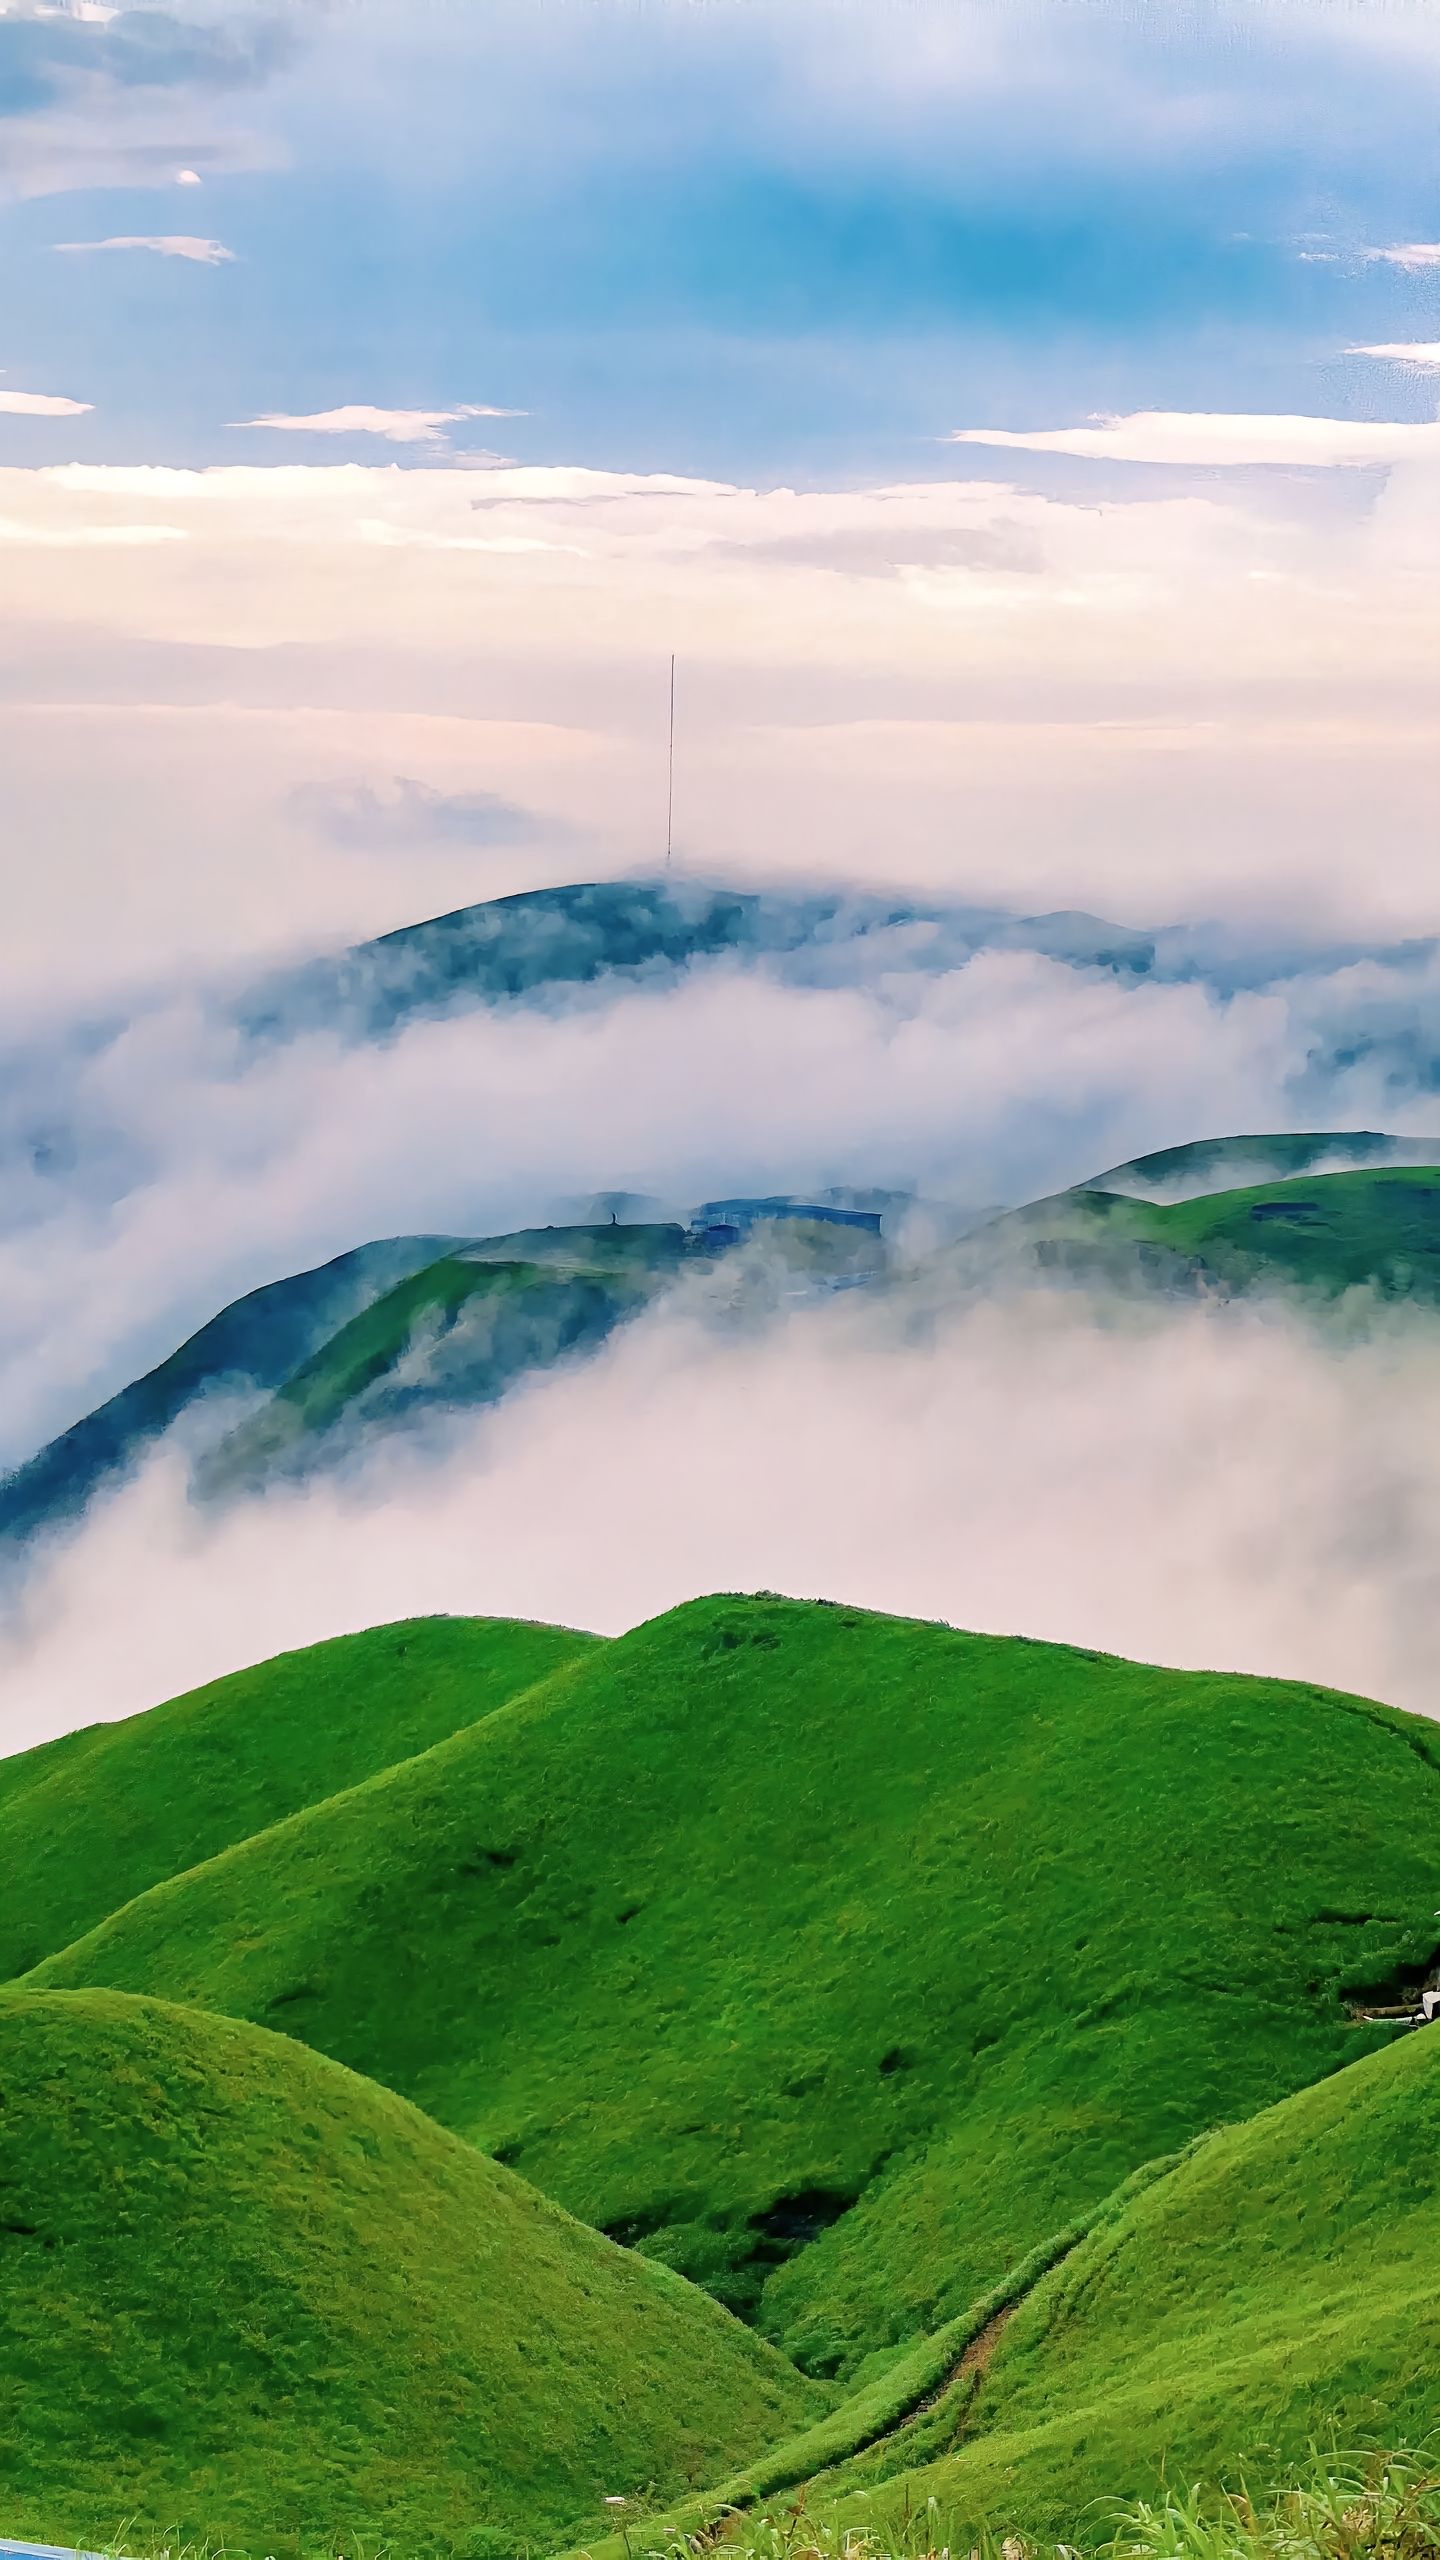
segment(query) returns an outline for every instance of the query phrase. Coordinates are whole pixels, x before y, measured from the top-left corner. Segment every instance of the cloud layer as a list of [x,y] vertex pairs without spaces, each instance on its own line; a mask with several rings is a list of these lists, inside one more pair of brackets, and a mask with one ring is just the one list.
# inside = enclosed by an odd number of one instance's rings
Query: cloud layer
[[1433,1453],[1440,1416],[1440,1354],[1433,1327],[1395,1323],[1337,1349],[1283,1315],[1200,1310],[1124,1320],[1052,1297],[977,1307],[920,1339],[896,1340],[851,1299],[744,1339],[718,1337],[697,1313],[644,1319],[597,1362],[522,1392],[423,1462],[382,1459],[365,1475],[205,1518],[185,1508],[179,1455],[161,1459],[50,1560],[6,1640],[2,1748],[136,1708],[281,1648],[416,1611],[511,1612],[614,1631],[700,1591],[764,1586],[1175,1662],[1311,1678],[1436,1713],[1440,1616],[1433,1562],[1440,1517]]
[[[1025,471],[1065,471],[1063,486],[957,476],[832,491],[576,469],[269,465],[198,472],[85,464],[0,473],[0,518],[16,529],[0,615],[0,820],[17,846],[44,841],[45,861],[20,864],[0,969],[8,1001],[52,1003],[83,982],[357,939],[473,898],[571,873],[579,833],[599,874],[640,866],[664,850],[668,652],[678,653],[675,840],[681,864],[759,877],[817,873],[1026,909],[1079,906],[1139,925],[1209,915],[1303,917],[1316,931],[1420,931],[1433,920],[1425,835],[1440,782],[1428,676],[1440,648],[1435,427],[1309,422],[1331,454],[1388,439],[1405,458],[1373,472],[1195,474],[1176,462],[1121,490],[1093,458],[1026,453]],[[532,814],[524,854],[481,863],[456,840],[433,836],[402,895],[392,865],[346,857],[302,813],[338,795],[383,792],[397,773],[444,797],[491,794]],[[1211,452],[1215,421],[1189,420],[1186,451]],[[1037,430],[1057,448],[1093,431]]]
[[473,403],[435,410],[387,408],[366,404],[352,404],[306,415],[266,414],[241,422],[250,427],[286,432],[333,436],[362,435],[404,445],[420,444],[433,446],[445,442],[443,430],[448,424],[480,418],[515,418],[523,412]]
[[212,266],[235,262],[235,253],[219,241],[192,235],[116,235],[102,240],[55,243],[58,254],[89,254],[101,252],[148,252],[164,258]]
[[67,418],[90,414],[92,404],[77,401],[65,396],[17,391],[0,387],[0,413],[24,417]]
[[668,980],[419,1022],[384,1041],[352,1045],[334,1028],[256,1045],[212,989],[153,1001],[124,1020],[10,1055],[0,1125],[0,1460],[14,1462],[156,1361],[239,1293],[383,1234],[501,1232],[566,1214],[562,1204],[607,1188],[658,1197],[682,1207],[730,1193],[881,1184],[973,1209],[1037,1196],[1148,1150],[1200,1135],[1292,1127],[1371,1127],[1430,1138],[1440,1069],[1440,964],[1358,961],[1270,979],[1250,955],[1251,985],[1131,982],[1015,949],[953,954],[900,932],[813,960],[741,969],[721,961]]
[[[950,442],[1131,463],[1215,467],[1375,468],[1406,460],[1440,462],[1440,424],[1348,420],[1319,416],[1203,415],[1148,411],[1055,430],[1012,432],[989,427],[953,430]],[[1396,354],[1399,349],[1360,348],[1350,352]]]

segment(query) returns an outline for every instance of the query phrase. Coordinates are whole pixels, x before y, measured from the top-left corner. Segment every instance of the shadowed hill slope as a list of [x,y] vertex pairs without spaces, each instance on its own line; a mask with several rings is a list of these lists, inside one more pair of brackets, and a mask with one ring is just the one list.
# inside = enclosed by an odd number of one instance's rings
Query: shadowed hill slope
[[863,969],[954,967],[985,948],[1034,951],[1078,968],[1097,968],[1125,979],[1193,973],[1195,963],[1184,927],[1155,936],[1077,911],[1026,917],[1001,909],[884,898],[849,889],[802,892],[744,890],[673,875],[582,883],[512,893],[405,926],[361,945],[275,973],[251,993],[238,1018],[253,1035],[281,1037],[321,1024],[360,1039],[390,1037],[417,1018],[521,1000],[555,1006],[588,988],[611,997],[636,984],[666,985],[697,964],[779,965],[801,979],[851,979]]
[[1342,1996],[1430,1962],[1440,1899],[1440,1735],[1418,1720],[1299,1684],[1159,1670],[1057,1647],[764,1597],[694,1602],[591,1654],[474,1728],[152,1891],[41,1968],[36,1980],[145,1990],[271,2021],[406,2094],[595,2223],[666,2258],[754,2317],[814,2371],[848,2371],[866,2351],[936,2325],[1143,2161],[1332,2070],[1378,2033],[1351,2023]]
[[149,1886],[469,1725],[600,1640],[582,1634],[516,1621],[436,1618],[403,1622],[324,1642],[243,1671],[121,1722],[93,1726],[0,1763],[0,1978],[22,1972]]
[[8,2531],[104,2547],[116,2533],[280,2555],[399,2539],[401,2548],[500,2554],[602,2518],[605,2494],[683,2487],[816,2410],[817,2392],[702,2294],[608,2243],[396,2098],[281,2037],[198,2013],[106,1994],[42,1995],[0,1993],[0,2373],[0,2492]]
[[[705,1251],[675,1223],[603,1223],[533,1228],[489,1238],[400,1238],[361,1247],[324,1269],[271,1285],[225,1310],[170,1358],[0,1482],[0,1550],[78,1512],[106,1479],[133,1462],[196,1396],[225,1380],[268,1388],[267,1400],[198,1454],[191,1488],[199,1495],[253,1491],[266,1482],[344,1463],[359,1445],[443,1412],[493,1403],[523,1378],[596,1348]],[[1103,1287],[1235,1290],[1304,1284],[1330,1295],[1357,1283],[1432,1306],[1440,1295],[1440,1261],[1433,1225],[1437,1146],[1372,1131],[1232,1136],[1194,1141],[1136,1159],[1057,1195],[963,1227],[963,1239],[908,1265],[893,1259],[908,1194],[869,1194],[892,1211],[885,1246],[841,1273],[846,1248],[837,1230],[799,1220],[765,1235],[763,1250],[788,1258],[797,1284],[866,1278],[945,1296],[1046,1273]],[[1067,924],[1062,919],[1031,919],[1028,931]],[[1349,1175],[1313,1171],[1337,1163],[1355,1168]]]
[[675,1276],[681,1261],[685,1230],[673,1225],[616,1226],[558,1228],[481,1241],[413,1273],[345,1324],[286,1379],[275,1395],[204,1459],[196,1470],[196,1492],[212,1495],[306,1468],[332,1455],[337,1435],[396,1425],[443,1406],[472,1408],[495,1400],[522,1375],[594,1348]]
[[161,1363],[53,1440],[22,1465],[0,1479],[0,1539],[24,1539],[42,1527],[75,1517],[105,1481],[131,1465],[198,1395],[226,1384],[273,1388],[372,1300],[433,1259],[453,1240],[433,1236],[395,1238],[367,1243],[317,1268],[267,1284],[227,1306]]
[[[1076,2530],[1090,2501],[1144,2495],[1197,2478],[1272,2481],[1314,2441],[1415,2443],[1435,2427],[1440,2393],[1440,2035],[1424,2032],[1198,2144],[1177,2166],[1126,2202],[1038,2286],[1004,2331],[955,2456],[895,2479],[880,2498],[909,2510],[933,2493],[960,2532],[1000,2515],[1039,2537]],[[836,2494],[877,2478],[904,2449],[903,2434],[830,2485]],[[1090,2525],[1103,2535],[1104,2511],[1091,2508]]]

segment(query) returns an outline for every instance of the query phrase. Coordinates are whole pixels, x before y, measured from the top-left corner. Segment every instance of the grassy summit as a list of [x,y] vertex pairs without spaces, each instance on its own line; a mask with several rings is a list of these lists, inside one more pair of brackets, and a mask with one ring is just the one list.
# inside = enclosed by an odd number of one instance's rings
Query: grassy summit
[[424,1619],[368,1630],[278,1657],[120,1722],[92,1726],[0,1763],[0,1978],[21,1973],[148,1887],[474,1722],[599,1640],[569,1631],[507,1620]]
[[162,2536],[276,2553],[398,2538],[402,2549],[493,2555],[600,2520],[606,2493],[679,2490],[814,2411],[818,2392],[701,2293],[608,2243],[393,2096],[282,2038],[238,2023],[110,1994],[44,1994],[0,1993],[0,2493],[7,2532],[91,2545],[124,2529],[130,2549]]
[[479,1723],[143,1894],[38,1971],[36,1981],[148,1991],[273,2023],[408,2096],[591,2221],[669,2260],[751,2315],[813,2370],[848,2372],[866,2352],[936,2325],[1147,2159],[1321,2077],[1376,2040],[1348,2017],[1345,1995],[1429,1963],[1440,1899],[1440,1735],[1422,1721],[1297,1683],[1169,1672],[1061,1648],[768,1598],[698,1601],[591,1652]]

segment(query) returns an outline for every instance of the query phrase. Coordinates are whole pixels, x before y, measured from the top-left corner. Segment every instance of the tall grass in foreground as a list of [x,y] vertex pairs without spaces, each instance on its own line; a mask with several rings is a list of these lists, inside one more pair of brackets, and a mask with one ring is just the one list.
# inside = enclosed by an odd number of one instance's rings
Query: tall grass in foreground
[[[759,2513],[724,2509],[700,2532],[660,2531],[641,2500],[612,2500],[614,2539],[629,2560],[1082,2560],[1207,2560],[1440,2560],[1440,2444],[1382,2452],[1316,2454],[1302,2479],[1257,2499],[1242,2486],[1219,2490],[1202,2482],[1128,2505],[1099,2504],[1076,2513],[1074,2542],[1042,2542],[1000,2529],[958,2534],[949,2530],[933,2496],[882,2531],[809,2513],[806,2490]],[[272,2554],[215,2541],[193,2543],[122,2531],[93,2545],[94,2560],[272,2560]],[[525,2543],[480,2526],[467,2536],[426,2546],[423,2560],[544,2560],[544,2542]],[[421,2560],[409,2544],[340,2533],[323,2545],[307,2546],[299,2560]],[[285,2560],[298,2560],[293,2539],[282,2534],[274,2548]]]
[[713,2553],[730,2560],[1078,2560],[1082,2548],[1098,2560],[1436,2560],[1440,2552],[1440,2448],[1418,2448],[1379,2453],[1316,2455],[1303,2479],[1258,2501],[1243,2487],[1217,2490],[1201,2483],[1126,2506],[1099,2506],[1075,2517],[1076,2543],[1038,2543],[999,2529],[957,2534],[947,2529],[936,2498],[884,2531],[832,2523],[808,2513],[805,2494],[759,2515],[723,2511],[705,2531],[649,2543],[643,2523],[624,2531],[628,2560],[700,2560]]

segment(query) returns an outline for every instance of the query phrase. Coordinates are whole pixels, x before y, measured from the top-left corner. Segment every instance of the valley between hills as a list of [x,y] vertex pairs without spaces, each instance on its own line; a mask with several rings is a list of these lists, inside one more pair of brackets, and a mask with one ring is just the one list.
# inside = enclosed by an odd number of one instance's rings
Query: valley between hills
[[424,1620],[331,1641],[0,1762],[0,2260],[1,2488],[10,2530],[91,2548],[180,2540],[262,2555],[378,2545],[496,2559],[603,2539],[618,2512],[682,2534],[805,2485],[812,2510],[883,2528],[932,2498],[958,2528],[1069,2536],[1096,2499],[1144,2496],[1173,2474],[1279,2479],[1326,2427],[1355,2442],[1420,2434],[1433,2422],[1440,2040],[1403,2022],[1440,1958],[1440,1740],[1426,1720],[1300,1683],[1185,1672],[770,1595],[716,1595],[610,1640],[494,1620]]

